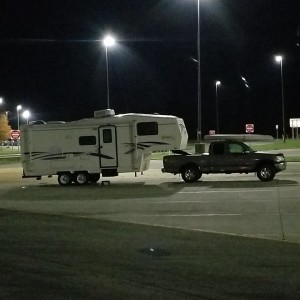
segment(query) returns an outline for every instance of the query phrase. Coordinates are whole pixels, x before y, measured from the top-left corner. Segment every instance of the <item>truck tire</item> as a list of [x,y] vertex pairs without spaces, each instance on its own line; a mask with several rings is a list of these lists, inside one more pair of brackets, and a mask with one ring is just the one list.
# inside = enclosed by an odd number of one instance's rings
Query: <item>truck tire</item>
[[182,177],[183,180],[188,183],[192,183],[195,182],[201,178],[202,174],[197,166],[193,165],[189,165],[189,166],[184,167],[181,173]]
[[66,186],[71,184],[72,182],[72,177],[71,173],[67,172],[63,173],[58,174],[58,183],[63,186]]
[[94,173],[89,175],[89,179],[91,183],[96,183],[100,178],[100,174],[98,173]]
[[271,164],[267,163],[259,166],[257,170],[257,176],[261,181],[265,182],[273,180],[273,179],[275,176],[275,169]]
[[90,179],[89,180],[89,176],[88,172],[77,172],[79,173],[75,173],[74,180],[76,184],[80,185],[84,185],[88,183]]

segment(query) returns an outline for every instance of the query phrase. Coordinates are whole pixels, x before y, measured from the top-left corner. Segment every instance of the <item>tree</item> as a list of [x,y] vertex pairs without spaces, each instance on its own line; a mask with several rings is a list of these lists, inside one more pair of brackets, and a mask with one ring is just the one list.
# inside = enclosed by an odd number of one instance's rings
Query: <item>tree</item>
[[0,141],[2,141],[6,140],[10,138],[11,127],[8,123],[7,115],[5,113],[1,113],[0,111]]

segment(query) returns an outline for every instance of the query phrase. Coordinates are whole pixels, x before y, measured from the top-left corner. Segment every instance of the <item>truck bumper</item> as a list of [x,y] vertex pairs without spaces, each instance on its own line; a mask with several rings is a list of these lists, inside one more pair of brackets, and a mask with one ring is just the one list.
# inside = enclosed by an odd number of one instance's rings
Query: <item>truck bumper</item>
[[287,163],[285,162],[281,162],[276,164],[275,163],[275,168],[278,172],[286,169]]

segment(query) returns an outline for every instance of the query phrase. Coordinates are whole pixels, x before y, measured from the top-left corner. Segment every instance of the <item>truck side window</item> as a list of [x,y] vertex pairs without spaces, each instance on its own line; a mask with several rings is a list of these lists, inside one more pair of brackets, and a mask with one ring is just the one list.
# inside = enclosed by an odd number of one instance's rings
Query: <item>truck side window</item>
[[229,153],[243,153],[244,151],[244,150],[242,146],[238,144],[233,143],[228,145],[228,149]]
[[137,132],[138,136],[155,135],[159,134],[158,133],[158,123],[156,122],[139,122],[141,123],[137,123]]
[[79,145],[96,145],[96,137],[94,136],[80,136],[79,139]]
[[103,132],[103,142],[106,143],[111,143],[112,141],[112,133],[111,129],[103,129],[102,134]]
[[213,153],[217,155],[221,155],[224,154],[224,144],[222,143],[216,143],[215,145],[214,143]]

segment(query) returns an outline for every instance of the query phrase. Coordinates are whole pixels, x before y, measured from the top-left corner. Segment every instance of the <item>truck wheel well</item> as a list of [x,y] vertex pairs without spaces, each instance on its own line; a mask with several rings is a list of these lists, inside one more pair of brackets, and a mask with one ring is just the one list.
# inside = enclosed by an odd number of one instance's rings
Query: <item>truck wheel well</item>
[[262,166],[263,165],[269,165],[274,166],[274,163],[270,160],[262,160],[264,161],[259,161],[257,165],[256,166],[256,170]]
[[179,170],[179,173],[181,173],[185,168],[190,167],[195,167],[199,169],[200,170],[198,165],[194,163],[189,163],[182,165]]

